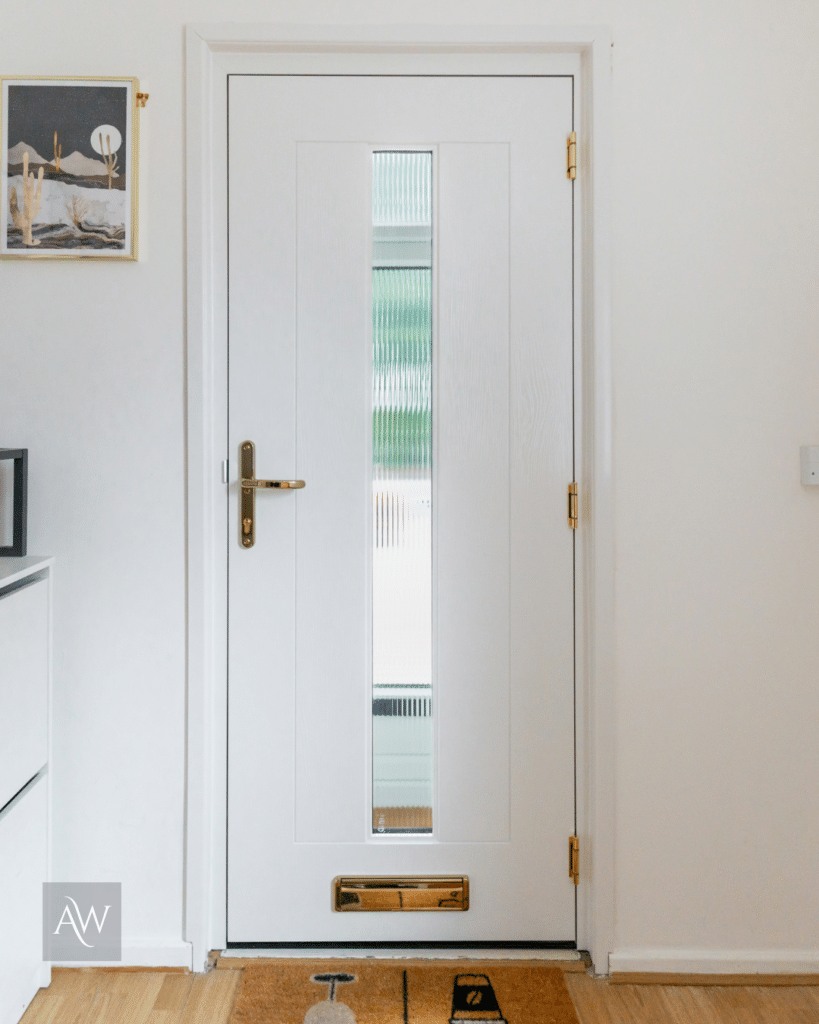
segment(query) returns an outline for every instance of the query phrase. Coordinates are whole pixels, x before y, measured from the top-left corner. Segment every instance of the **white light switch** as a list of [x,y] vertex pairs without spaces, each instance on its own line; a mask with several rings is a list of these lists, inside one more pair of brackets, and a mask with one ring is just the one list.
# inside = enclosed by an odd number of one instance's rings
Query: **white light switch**
[[819,485],[819,446],[802,446],[800,449],[801,461],[801,483],[804,485]]

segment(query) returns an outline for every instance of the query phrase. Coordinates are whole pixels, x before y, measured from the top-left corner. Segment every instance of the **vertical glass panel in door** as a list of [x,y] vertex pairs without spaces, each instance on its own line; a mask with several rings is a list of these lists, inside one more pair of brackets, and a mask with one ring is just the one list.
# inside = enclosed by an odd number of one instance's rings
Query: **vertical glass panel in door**
[[372,616],[373,638],[373,834],[432,833],[433,783],[432,602],[432,158],[431,152],[374,152],[372,172],[373,192],[373,470],[372,489],[373,541]]

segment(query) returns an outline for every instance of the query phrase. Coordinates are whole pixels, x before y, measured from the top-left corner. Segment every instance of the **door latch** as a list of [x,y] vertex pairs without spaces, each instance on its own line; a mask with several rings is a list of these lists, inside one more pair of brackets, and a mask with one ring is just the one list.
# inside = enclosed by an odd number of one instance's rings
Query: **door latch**
[[255,494],[257,489],[275,489],[288,490],[305,488],[305,480],[268,480],[255,478],[255,444],[251,441],[244,441],[240,447],[240,504],[241,546],[247,550],[255,544]]

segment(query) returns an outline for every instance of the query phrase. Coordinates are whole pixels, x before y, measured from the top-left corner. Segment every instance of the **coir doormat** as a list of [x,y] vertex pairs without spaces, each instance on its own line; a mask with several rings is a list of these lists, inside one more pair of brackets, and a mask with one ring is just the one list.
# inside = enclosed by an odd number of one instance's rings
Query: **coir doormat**
[[390,960],[293,960],[244,968],[242,981],[230,1024],[464,1024],[579,1024],[560,969],[529,964],[476,961],[456,961],[425,963]]

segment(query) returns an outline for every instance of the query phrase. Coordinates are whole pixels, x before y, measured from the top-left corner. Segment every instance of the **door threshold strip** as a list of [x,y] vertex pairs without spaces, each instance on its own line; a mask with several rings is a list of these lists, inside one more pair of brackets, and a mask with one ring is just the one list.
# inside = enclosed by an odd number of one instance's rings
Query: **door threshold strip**
[[337,949],[323,947],[311,948],[298,947],[265,949],[253,948],[232,948],[220,951],[218,955],[220,959],[240,958],[245,959],[366,959],[457,960],[531,960],[562,962],[572,962],[583,960],[581,952],[576,950],[546,949],[541,948],[519,949],[492,948],[486,949],[465,948],[455,949],[438,949],[376,948],[363,946]]

